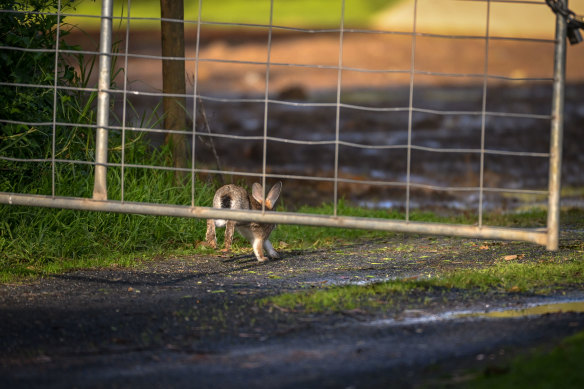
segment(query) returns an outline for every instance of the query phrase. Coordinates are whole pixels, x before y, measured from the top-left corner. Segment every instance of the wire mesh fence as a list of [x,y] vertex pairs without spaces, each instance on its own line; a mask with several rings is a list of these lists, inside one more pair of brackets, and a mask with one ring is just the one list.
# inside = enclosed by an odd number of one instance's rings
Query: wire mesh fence
[[[549,37],[504,36],[492,33],[496,6],[547,7],[544,1],[471,1],[481,16],[481,34],[438,33],[427,30],[420,19],[429,3],[423,0],[412,1],[410,29],[368,28],[354,27],[351,17],[353,1],[330,2],[328,13],[336,15],[338,27],[316,28],[280,23],[279,0],[264,1],[264,23],[248,23],[205,13],[205,0],[187,2],[183,19],[142,16],[128,0],[116,15],[111,1],[103,1],[100,16],[74,13],[58,1],[57,12],[2,9],[2,15],[76,18],[80,27],[98,18],[101,23],[98,50],[85,35],[77,47],[64,43],[70,31],[57,22],[51,45],[34,48],[8,41],[0,47],[2,53],[28,53],[34,56],[48,55],[51,63],[37,79],[13,77],[0,83],[4,92],[17,96],[25,91],[46,101],[39,111],[21,112],[16,105],[0,117],[4,138],[0,158],[6,172],[1,203],[133,213],[389,230],[531,241],[557,250],[565,48],[565,41],[552,36],[565,37],[566,21],[551,14]],[[201,197],[201,185],[213,178],[262,182],[283,181],[287,212],[218,210],[208,207],[211,199]],[[549,221],[545,228],[519,229],[488,225],[483,215],[501,203],[521,199],[547,204]],[[177,173],[180,184],[163,191],[188,191],[190,195],[170,197],[158,192],[148,202],[136,201],[134,177],[161,172]],[[423,223],[413,211],[434,207],[443,201],[456,212],[472,215],[470,224]],[[179,56],[162,56],[158,26],[163,22],[184,26],[185,52]],[[161,87],[163,61],[184,63],[187,82],[183,93],[170,93]],[[189,159],[179,166],[161,151],[169,134],[184,136]],[[163,99],[176,98],[187,116],[183,128],[166,128]],[[387,207],[389,219],[351,217],[344,209],[345,200],[362,207]],[[538,67],[524,73],[504,68],[509,56],[537,53]],[[327,214],[302,213],[302,203],[332,203]],[[151,159],[136,160],[137,151],[147,140]],[[314,51],[303,44],[307,38],[316,43]],[[31,63],[12,64],[30,71]],[[74,185],[63,176],[76,176]],[[24,175],[32,180],[22,185]]]

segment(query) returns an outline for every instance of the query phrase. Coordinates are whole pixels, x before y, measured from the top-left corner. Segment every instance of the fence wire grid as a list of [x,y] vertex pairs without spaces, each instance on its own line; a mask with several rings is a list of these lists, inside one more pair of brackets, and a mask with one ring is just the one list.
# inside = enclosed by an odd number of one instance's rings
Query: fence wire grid
[[[417,17],[427,2],[414,0],[411,31],[353,28],[345,23],[348,11],[343,0],[338,3],[339,28],[315,29],[274,24],[278,0],[266,0],[270,5],[267,25],[206,20],[202,16],[206,0],[194,0],[198,14],[185,14],[184,20],[132,16],[132,1],[126,0],[122,15],[113,15],[112,1],[104,0],[101,16],[61,12],[43,14],[85,20],[100,18],[100,49],[60,47],[61,24],[57,24],[54,50],[1,45],[0,50],[54,54],[53,83],[0,82],[1,87],[17,91],[26,88],[53,92],[52,120],[37,121],[32,112],[17,118],[0,117],[1,126],[16,126],[24,132],[37,128],[50,128],[51,154],[44,157],[15,155],[0,147],[0,160],[6,163],[50,166],[51,193],[0,192],[0,202],[7,204],[202,218],[218,218],[275,223],[333,226],[530,241],[555,250],[558,245],[559,203],[566,20],[557,17],[555,39],[498,36],[491,33],[492,7],[497,3],[512,3],[527,7],[547,7],[545,1],[475,1],[484,11],[484,35],[444,34],[423,31]],[[195,183],[213,175],[259,180],[266,190],[272,181],[284,180],[283,198],[297,186],[319,201],[332,203],[331,214],[314,215],[295,212],[238,211],[213,209],[202,205]],[[126,190],[127,171],[134,169],[175,171],[190,177],[191,204],[134,203]],[[490,195],[544,199],[548,210],[548,227],[523,229],[485,225],[483,218]],[[190,163],[185,167],[159,164],[153,166],[126,160],[138,133],[148,137],[155,144],[168,134],[184,135],[188,138]],[[541,58],[549,67],[536,74],[502,74],[491,71],[493,44],[549,45],[549,51]],[[134,37],[132,25],[162,21],[182,24],[190,33],[185,56],[170,57],[139,50],[149,35]],[[418,222],[411,217],[411,210],[450,195],[456,204],[461,197],[476,213],[475,225]],[[407,60],[398,66],[388,61],[381,65],[368,63],[368,53],[347,56],[351,38],[372,36],[405,41]],[[423,58],[436,41],[479,46],[482,57],[474,68],[464,67],[464,59],[452,58],[452,65],[433,71]],[[399,204],[405,214],[402,220],[362,218],[343,215],[339,206],[341,199],[354,193],[368,192],[359,205]],[[275,43],[305,36],[329,39],[336,43],[336,54],[321,63],[296,51],[287,56],[274,50]],[[152,112],[164,97],[184,98],[189,124],[185,129],[165,129],[159,116],[146,123],[137,108],[145,104]],[[79,54],[96,59],[98,78],[82,86],[59,85],[59,60]],[[63,92],[95,97],[90,121],[82,123],[59,120],[59,94]],[[89,166],[94,184],[93,197],[76,195],[59,186],[59,166]],[[72,159],[58,152],[59,139],[79,128],[88,130],[96,139],[96,149],[88,153],[93,159]],[[157,82],[161,81],[160,65],[163,60],[185,62],[188,75],[186,93],[162,93]],[[497,185],[498,180],[489,180],[488,164],[534,164],[525,180]],[[526,108],[512,99],[517,86],[549,91],[550,99],[537,109]],[[213,76],[213,69],[218,68],[244,67],[243,82],[227,84]],[[292,68],[293,78],[306,74],[318,84],[314,91],[277,81]],[[237,45],[250,39],[261,55],[237,58]],[[513,136],[492,129],[510,122],[526,131],[513,142]],[[220,46],[222,28],[243,31],[235,43]],[[547,148],[524,149],[525,137],[544,137]],[[119,172],[119,190],[108,192],[108,169]],[[225,168],[210,158],[209,141],[215,142]],[[530,184],[530,175],[547,176],[546,185]],[[454,129],[445,136],[433,127],[445,123]],[[379,50],[388,57],[396,55],[390,43]],[[502,146],[491,139],[504,136],[512,141]],[[141,82],[151,68],[154,85]],[[451,172],[424,170],[433,165],[439,168],[455,168]],[[117,134],[120,143],[112,146],[110,134]],[[506,96],[501,105],[488,99]],[[112,40],[114,27],[120,40]],[[383,130],[368,131],[370,124]],[[455,71],[458,63],[466,71]],[[438,93],[431,85],[442,85]],[[454,98],[454,109],[447,103]],[[300,169],[290,165],[305,164]]]

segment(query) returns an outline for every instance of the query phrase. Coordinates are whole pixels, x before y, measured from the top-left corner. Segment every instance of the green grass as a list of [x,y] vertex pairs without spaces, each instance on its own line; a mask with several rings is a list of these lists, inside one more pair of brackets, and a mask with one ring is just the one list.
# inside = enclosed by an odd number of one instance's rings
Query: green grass
[[415,279],[398,280],[364,285],[355,285],[337,286],[320,289],[278,295],[262,300],[262,304],[274,304],[282,308],[313,312],[340,312],[356,308],[367,309],[390,309],[395,299],[414,292],[443,291],[455,289],[481,293],[489,292],[516,293],[525,292],[534,294],[547,293],[555,289],[582,286],[582,277],[584,273],[584,242],[580,244],[568,253],[557,258],[542,258],[534,263],[515,263],[503,260],[487,268],[475,270],[459,270],[447,272],[433,278],[421,280]]
[[507,263],[501,262],[492,267],[478,270],[463,270],[449,273],[433,281],[432,285],[448,288],[475,289],[484,292],[491,290],[509,291],[514,292],[546,293],[555,288],[570,286],[581,285],[584,272],[584,243],[578,251],[572,253],[556,262],[545,260],[535,263]]
[[[115,265],[122,266],[134,265],[133,257],[153,257],[161,253],[168,255],[185,252],[207,254],[213,253],[210,249],[195,246],[205,237],[206,224],[205,220],[152,216],[0,205],[0,280],[10,281],[16,278],[57,273],[79,268]],[[191,187],[188,181],[182,187],[175,184],[172,172],[143,169],[126,170],[124,199],[128,201],[189,205],[191,201]],[[361,239],[372,239],[387,236],[388,232],[290,225],[280,225],[272,235],[271,239],[277,246],[282,240],[293,250],[328,247]],[[68,167],[57,176],[57,194],[80,197],[91,197],[93,175],[84,168]],[[341,200],[339,210],[353,216],[394,218],[403,219],[402,214],[351,207]],[[195,204],[209,207],[215,187],[197,180]],[[119,200],[121,183],[119,170],[110,169],[108,175],[109,199]],[[130,160],[146,158],[149,165],[163,165],[167,156],[163,150],[159,155],[144,148],[138,155],[129,155]],[[19,188],[20,193],[45,193],[51,185],[48,172],[33,187]],[[332,214],[332,208],[329,204],[318,207],[304,207],[300,211],[309,213]],[[236,233],[233,249],[236,253],[250,249],[249,243]],[[224,234],[220,232],[218,236],[220,245]],[[425,220],[430,217],[424,213]],[[10,187],[3,191],[12,191]]]
[[[0,205],[0,280],[5,282],[20,278],[63,272],[71,269],[113,265],[130,266],[136,263],[136,258],[149,257],[172,250],[176,252],[194,247],[197,238],[204,236],[206,226],[203,220],[83,211]],[[180,187],[175,184],[173,173],[143,169],[126,170],[126,188],[124,197],[128,201],[142,201],[160,203],[189,205],[191,201],[191,188],[189,182]],[[57,194],[82,197],[91,197],[93,175],[83,168],[77,169],[73,167],[57,177]],[[120,170],[110,169],[108,176],[109,196],[113,199],[120,199]],[[214,193],[209,185],[197,182],[195,202],[208,206]],[[50,187],[50,182],[40,183],[24,193],[44,192],[43,188]],[[43,179],[48,180],[48,173]]]
[[[282,225],[273,231],[271,240],[274,242],[283,241],[297,249],[305,249],[317,247],[331,247],[341,242],[349,242],[359,239],[373,239],[387,237],[390,232],[385,231],[363,230],[328,227],[313,227],[294,225]],[[547,210],[531,209],[518,213],[504,213],[496,212],[483,214],[483,223],[488,226],[516,227],[533,228],[545,227],[547,219]],[[338,214],[343,216],[400,220],[405,220],[405,213],[396,210],[360,208],[352,205],[340,198],[337,209]],[[472,213],[464,213],[446,216],[427,211],[411,210],[409,219],[416,222],[439,223],[468,225],[477,224],[477,215]],[[576,228],[581,227],[584,219],[584,212],[578,210],[562,211],[561,220]],[[299,213],[333,215],[333,204],[324,204],[318,207],[301,207],[295,211]],[[286,207],[280,207],[278,211],[286,211]]]
[[[0,280],[5,282],[24,277],[39,276],[81,268],[100,266],[131,266],[145,258],[152,258],[162,253],[166,256],[184,253],[195,254],[213,254],[212,250],[196,245],[205,238],[205,220],[166,217],[0,205]],[[517,265],[509,264],[475,273],[457,273],[433,282],[444,286],[488,288],[497,283],[504,288],[516,287],[526,291],[538,281],[542,287],[560,276],[553,271],[544,277],[544,268],[538,268],[539,264]],[[362,240],[386,238],[392,232],[291,225],[279,225],[270,238],[277,247],[283,241],[288,250],[302,250],[337,246]],[[131,201],[189,205],[191,201],[191,187],[189,181],[178,187],[171,172],[142,169],[127,169],[126,174],[124,200]],[[57,194],[90,198],[92,187],[92,174],[83,168],[65,167],[57,177]],[[403,220],[404,214],[394,211],[364,209],[351,206],[344,201],[339,201],[338,213],[349,216],[385,218]],[[496,215],[496,221],[506,225],[534,225],[545,219],[545,213],[529,212],[524,214]],[[445,217],[426,212],[412,212],[411,219],[432,222],[459,223],[470,222],[465,216]],[[163,165],[168,157],[163,149],[160,153],[151,152],[143,145],[133,150],[138,155],[129,154],[129,159],[149,158],[148,164]],[[213,195],[214,187],[198,180],[195,201],[196,205],[209,206]],[[120,170],[109,169],[109,198],[120,200]],[[50,186],[49,175],[45,175],[40,182],[35,181],[36,187],[23,191],[27,193],[41,193]],[[234,253],[250,251],[249,243],[236,233],[233,247]],[[319,207],[304,207],[298,210],[305,213],[332,214],[332,205],[323,205]],[[563,219],[580,220],[583,212],[575,210],[561,214]],[[581,271],[578,261],[570,271]],[[223,237],[221,232],[217,235],[220,245]],[[584,248],[580,247],[574,253],[582,253]]]
[[507,369],[501,369],[501,374],[484,374],[477,379],[464,383],[463,387],[472,389],[491,388],[505,389],[510,388],[524,388],[528,387],[533,389],[546,388],[584,388],[584,371],[581,364],[584,359],[584,332],[580,332],[563,340],[560,345],[550,352],[540,352],[533,355],[523,356],[515,359]]
[[291,293],[285,293],[277,296],[266,298],[259,302],[263,305],[275,305],[281,308],[293,310],[299,310],[311,313],[336,312],[348,311],[356,308],[365,309],[375,309],[392,303],[396,297],[403,296],[409,293],[425,290],[431,286],[424,281],[410,282],[393,282],[376,283],[365,286],[359,285],[350,285],[316,290]]
[[[335,246],[341,242],[349,242],[361,239],[373,239],[387,237],[390,232],[384,231],[364,230],[328,227],[314,227],[295,225],[280,225],[272,234],[271,241],[276,242],[283,241],[297,249],[322,248]],[[346,200],[340,198],[337,208],[338,215],[352,217],[405,220],[405,213],[397,210],[375,209],[362,208],[350,205]],[[432,212],[414,210],[409,213],[411,221],[457,224],[472,224],[476,222],[475,215],[463,214],[452,216],[442,216]],[[309,206],[301,207],[295,211],[296,213],[334,215],[333,204],[323,204],[317,207]],[[539,226],[540,220],[533,218],[530,214],[522,219],[524,224],[531,222]],[[504,220],[503,216],[495,216],[498,222]],[[510,215],[507,217],[521,219],[519,215]],[[286,207],[280,207],[278,211],[286,211]],[[513,222],[506,221],[511,225]]]
[[[274,0],[273,25],[301,27],[338,27],[341,15],[341,2],[337,0]],[[238,23],[268,25],[269,21],[270,9],[270,0],[223,0],[219,1],[211,0],[203,0],[201,14],[204,21],[228,23]],[[354,27],[367,25],[376,13],[399,0],[345,0],[345,25]],[[160,4],[159,0],[143,0],[131,2],[131,16],[139,18],[160,18]],[[78,3],[75,14],[82,15],[99,15],[100,9],[95,3],[86,0]],[[197,20],[199,3],[197,0],[186,0],[184,4],[185,8],[185,20]],[[69,23],[78,24],[86,29],[90,26],[97,28],[100,20],[93,18],[69,17]],[[126,1],[115,0],[113,16],[120,16],[125,15]],[[133,21],[133,28],[152,28],[160,25],[159,21],[149,21]],[[114,21],[114,25],[119,24],[119,19]]]

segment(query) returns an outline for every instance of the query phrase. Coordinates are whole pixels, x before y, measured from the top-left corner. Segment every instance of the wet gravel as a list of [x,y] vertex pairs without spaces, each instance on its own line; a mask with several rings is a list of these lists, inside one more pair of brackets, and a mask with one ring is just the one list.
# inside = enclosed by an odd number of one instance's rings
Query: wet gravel
[[190,255],[168,258],[153,258],[130,269],[114,268],[76,271],[25,283],[0,286],[0,372],[6,387],[74,387],[85,388],[182,387],[195,385],[202,388],[251,387],[410,387],[448,382],[467,376],[468,371],[480,372],[534,347],[554,345],[562,338],[584,328],[584,314],[573,313],[551,314],[519,319],[471,319],[424,321],[409,320],[447,311],[475,309],[481,311],[504,307],[518,307],[531,302],[583,297],[581,285],[557,291],[549,295],[500,292],[481,294],[452,290],[413,293],[384,308],[315,314],[258,304],[259,299],[284,292],[327,287],[328,285],[413,277],[424,278],[445,270],[491,266],[511,254],[521,254],[514,260],[528,262],[559,257],[572,251],[574,241],[581,241],[581,231],[564,236],[559,253],[547,253],[544,248],[525,243],[389,234],[385,238],[315,251],[292,251],[281,248],[282,260],[258,263],[250,252],[234,255]]

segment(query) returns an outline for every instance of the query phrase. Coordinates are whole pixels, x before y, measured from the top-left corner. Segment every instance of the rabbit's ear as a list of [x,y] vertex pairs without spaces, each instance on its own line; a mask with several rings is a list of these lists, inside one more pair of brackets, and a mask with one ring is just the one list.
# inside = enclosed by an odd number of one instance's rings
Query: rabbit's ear
[[259,203],[261,204],[264,202],[262,186],[258,183],[254,183],[252,187],[252,195],[255,200]]
[[274,184],[267,196],[266,201],[266,206],[270,209],[274,208],[275,205],[280,195],[282,187],[282,183],[281,181],[275,184]]
[[[272,209],[275,205],[280,195],[282,186],[282,182],[278,182],[271,188],[269,192],[265,201],[265,204],[268,209]],[[254,183],[252,187],[252,196],[258,203],[262,204],[264,203],[263,192],[262,186],[258,183]]]

